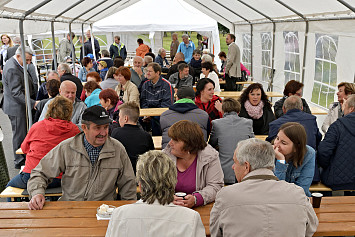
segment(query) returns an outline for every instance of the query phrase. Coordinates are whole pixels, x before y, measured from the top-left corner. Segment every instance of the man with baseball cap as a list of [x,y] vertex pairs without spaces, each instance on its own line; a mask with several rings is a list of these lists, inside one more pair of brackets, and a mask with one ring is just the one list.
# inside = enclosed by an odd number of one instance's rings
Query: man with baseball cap
[[135,178],[132,166],[128,156],[122,144],[116,140],[108,137],[108,128],[111,121],[107,112],[102,106],[92,106],[84,111],[82,118],[82,126],[83,132],[73,137],[62,142],[49,152],[40,162],[36,168],[32,170],[31,177],[27,186],[30,196],[29,208],[33,210],[38,210],[43,208],[45,200],[44,195],[47,185],[54,178],[63,172],[62,181],[62,196],[59,200],[68,201],[82,201],[113,200],[117,198],[116,189],[117,187],[119,196],[122,200],[136,200],[136,189]]

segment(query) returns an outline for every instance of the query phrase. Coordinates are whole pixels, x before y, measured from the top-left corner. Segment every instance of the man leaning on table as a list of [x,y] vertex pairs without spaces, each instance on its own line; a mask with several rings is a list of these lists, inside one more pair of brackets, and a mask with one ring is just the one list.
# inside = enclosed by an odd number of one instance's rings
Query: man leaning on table
[[210,217],[210,226],[211,236],[268,236],[281,237],[286,236],[290,237],[295,236],[312,236],[315,232],[319,223],[316,215],[311,205],[302,188],[294,184],[283,181],[279,181],[273,173],[275,159],[275,155],[271,144],[267,142],[259,140],[255,138],[251,138],[239,142],[233,158],[234,162],[233,167],[236,177],[239,183],[222,188],[217,195]]
[[108,128],[111,121],[107,112],[102,106],[92,106],[84,111],[82,118],[82,126],[83,132],[73,137],[62,142],[48,153],[32,171],[30,179],[27,186],[30,196],[29,208],[33,210],[43,209],[45,199],[44,194],[48,183],[62,172],[62,197],[58,200],[67,201],[87,201],[110,200],[116,199],[116,188],[118,188],[119,197],[124,200],[136,200],[136,189],[135,178],[132,166],[128,156],[122,144],[116,140],[108,136]]

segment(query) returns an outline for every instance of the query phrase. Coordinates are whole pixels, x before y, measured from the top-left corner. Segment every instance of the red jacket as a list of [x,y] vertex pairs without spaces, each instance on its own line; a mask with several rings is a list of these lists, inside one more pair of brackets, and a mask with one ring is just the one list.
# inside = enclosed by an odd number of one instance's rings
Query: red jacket
[[[50,119],[45,119],[34,124],[30,129],[26,137],[21,145],[22,150],[26,156],[25,166],[23,172],[27,173],[31,173],[31,170],[37,166],[40,161],[48,152],[62,141],[74,136],[80,132],[79,128],[74,124],[70,121],[66,121],[58,119],[48,118]],[[61,179],[61,176],[57,177]]]
[[218,99],[221,103],[222,101],[223,100],[219,97],[215,95],[214,94],[212,100],[207,103],[202,103],[201,100],[200,96],[196,96],[195,99],[195,104],[201,109],[205,111],[206,111],[209,116],[210,121],[214,120],[215,119],[221,118],[223,117],[222,113],[218,111],[215,107],[215,103]]

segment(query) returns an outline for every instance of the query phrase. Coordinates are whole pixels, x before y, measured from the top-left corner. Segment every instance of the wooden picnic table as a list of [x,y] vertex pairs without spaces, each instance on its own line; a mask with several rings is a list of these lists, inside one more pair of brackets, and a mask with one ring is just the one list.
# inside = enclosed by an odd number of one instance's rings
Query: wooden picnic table
[[143,108],[145,109],[140,109],[140,115],[141,117],[146,116],[159,116],[164,112],[170,108]]
[[329,112],[325,109],[315,106],[309,105],[311,106],[309,106],[312,113],[312,115],[327,115],[328,113]]
[[[102,204],[114,205],[116,207],[127,204],[134,203],[134,201],[77,201],[73,202],[65,201],[58,201],[56,202],[46,202],[43,210],[35,211],[29,210],[26,202],[0,202],[0,236],[96,236],[104,236],[108,225],[108,220],[96,220],[96,209]],[[340,235],[347,236],[355,235],[355,196],[350,196],[346,197],[342,196],[334,197],[323,197],[320,208],[314,208],[319,220],[319,226],[314,236],[329,236]],[[200,215],[208,237],[210,235],[209,224],[210,212],[213,205],[212,203],[205,206],[194,208]]]
[[[217,96],[222,97],[227,98],[225,97],[239,98],[242,92],[243,91],[223,91],[221,92],[215,92],[215,95],[219,95]],[[283,97],[283,95],[282,93],[274,92],[265,92],[268,97]]]
[[[236,84],[241,84],[243,85],[248,84],[252,84],[256,82],[252,81],[244,81],[238,82],[237,80]],[[226,81],[224,80],[220,81],[219,82],[220,85],[225,85],[226,83]]]

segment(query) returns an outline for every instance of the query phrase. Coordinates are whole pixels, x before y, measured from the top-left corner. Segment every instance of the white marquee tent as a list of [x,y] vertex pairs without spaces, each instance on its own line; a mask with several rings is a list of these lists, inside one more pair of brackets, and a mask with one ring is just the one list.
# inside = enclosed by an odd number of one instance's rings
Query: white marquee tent
[[[207,36],[213,40],[209,41],[213,43],[211,45],[215,54],[218,54],[220,50],[220,42],[217,21],[181,0],[142,0],[125,9],[103,19],[93,24],[93,32],[113,32],[148,33],[151,41],[150,45],[154,52],[158,52],[158,48],[162,47],[162,40],[163,32],[170,31],[195,31]],[[137,46],[136,37],[132,37],[123,39],[121,34],[121,41],[128,44],[128,51],[134,51]]]
[[[274,91],[282,92],[285,83],[291,79],[297,79],[305,83],[304,94],[305,99],[319,106],[326,107],[334,100],[337,89],[337,84],[342,81],[353,82],[355,71],[355,0],[233,0],[184,0],[184,2],[194,7],[227,27],[236,34],[238,43],[242,54],[242,62],[251,70],[254,81],[259,81]],[[72,29],[81,29],[82,25],[86,27],[115,13],[122,13],[136,2],[143,4],[145,0],[63,0],[59,1],[43,0],[5,0],[0,2],[0,21],[2,33],[19,33],[18,20],[24,20],[24,33],[29,34],[43,33],[50,30],[52,21],[55,30],[68,30],[70,25]],[[166,22],[165,12],[175,11],[170,7],[171,1],[167,0],[163,2],[167,7],[163,14],[142,10],[143,19],[155,19],[155,24],[149,27],[155,32],[161,23]],[[168,22],[182,22],[183,19],[172,19]],[[129,25],[129,23],[122,24],[116,22],[121,25]],[[134,19],[128,18],[133,23]],[[146,25],[144,20],[141,25]],[[191,26],[196,22],[191,21]]]

